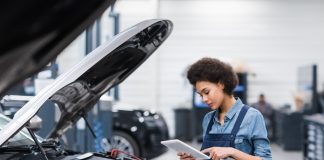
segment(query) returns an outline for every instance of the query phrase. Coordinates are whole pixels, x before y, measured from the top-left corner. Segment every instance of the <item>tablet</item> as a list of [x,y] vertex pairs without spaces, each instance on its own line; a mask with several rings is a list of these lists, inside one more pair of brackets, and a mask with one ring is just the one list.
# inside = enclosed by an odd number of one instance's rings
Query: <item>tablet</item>
[[161,141],[161,145],[162,144],[178,152],[184,152],[189,154],[193,156],[194,158],[199,159],[210,159],[210,157],[209,157],[198,150],[181,141],[177,139],[175,139],[171,140]]

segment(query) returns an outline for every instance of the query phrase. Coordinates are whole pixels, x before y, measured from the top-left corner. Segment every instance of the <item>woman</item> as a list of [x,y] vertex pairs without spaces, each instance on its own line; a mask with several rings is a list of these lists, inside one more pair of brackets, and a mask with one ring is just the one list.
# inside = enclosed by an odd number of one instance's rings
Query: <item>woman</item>
[[[255,109],[243,104],[241,100],[233,97],[233,91],[238,83],[238,79],[231,66],[213,58],[204,58],[191,65],[187,73],[187,77],[191,84],[195,87],[196,91],[202,98],[202,99],[213,111],[206,114],[203,120],[203,129],[204,137],[202,145],[202,152],[208,154],[212,160],[217,160],[223,158],[230,158],[242,160],[258,160],[262,159],[267,160],[272,159],[270,147],[264,120],[260,112]],[[189,160],[194,159],[192,156],[186,153],[177,153],[181,160]]]

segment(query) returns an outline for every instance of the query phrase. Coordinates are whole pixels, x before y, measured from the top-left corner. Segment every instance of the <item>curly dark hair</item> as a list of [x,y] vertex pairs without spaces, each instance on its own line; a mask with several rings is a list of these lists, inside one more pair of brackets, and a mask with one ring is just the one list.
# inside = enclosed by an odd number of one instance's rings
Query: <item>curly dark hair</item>
[[207,81],[215,83],[220,83],[224,85],[224,92],[229,95],[232,95],[234,89],[238,83],[238,78],[232,67],[230,65],[223,62],[219,60],[214,58],[210,58],[206,57],[199,60],[190,66],[190,67],[187,73],[187,77],[190,83],[195,86],[197,81]]

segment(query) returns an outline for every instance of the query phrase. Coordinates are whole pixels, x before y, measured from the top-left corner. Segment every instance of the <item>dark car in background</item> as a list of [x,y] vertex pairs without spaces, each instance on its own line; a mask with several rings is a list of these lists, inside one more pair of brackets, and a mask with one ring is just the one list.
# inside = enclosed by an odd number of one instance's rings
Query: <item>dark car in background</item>
[[[168,128],[164,119],[162,115],[153,111],[146,110],[140,109],[118,109],[124,107],[116,106],[116,109],[113,113],[113,138],[111,143],[114,148],[120,148],[117,146],[128,146],[132,147],[135,155],[140,155],[147,158],[153,158],[165,152],[168,149],[162,145],[160,141],[169,139]],[[119,144],[124,142],[124,144]]]
[[[161,145],[160,141],[169,139],[168,127],[162,115],[152,110],[145,109],[141,109],[134,106],[117,104],[113,106],[112,115],[112,122],[105,122],[103,124],[112,123],[112,137],[108,137],[109,145],[110,145],[106,151],[109,152],[113,149],[121,150],[133,155],[137,155],[140,157],[144,157],[150,159],[158,156],[165,152],[167,149],[165,146]],[[6,96],[0,101],[1,111],[8,117],[13,118],[14,114],[32,98],[32,96]],[[1,118],[5,122],[9,122],[8,118],[6,120],[3,115]],[[4,127],[4,123],[0,123],[0,128]],[[31,137],[27,136],[28,141],[32,141]],[[50,125],[42,123],[42,126]],[[107,127],[104,124],[103,127]],[[41,117],[44,119],[45,117]]]

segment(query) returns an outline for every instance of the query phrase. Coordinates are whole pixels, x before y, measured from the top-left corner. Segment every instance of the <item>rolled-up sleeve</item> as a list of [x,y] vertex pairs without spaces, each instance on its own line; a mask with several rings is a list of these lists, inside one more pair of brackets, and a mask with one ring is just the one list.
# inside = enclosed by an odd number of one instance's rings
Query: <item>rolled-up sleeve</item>
[[261,157],[264,160],[272,160],[270,145],[270,143],[267,137],[267,132],[264,119],[262,115],[259,111],[257,111],[255,119],[251,122],[255,124],[250,124],[252,133],[251,134],[251,138],[254,148],[254,155],[257,156]]

